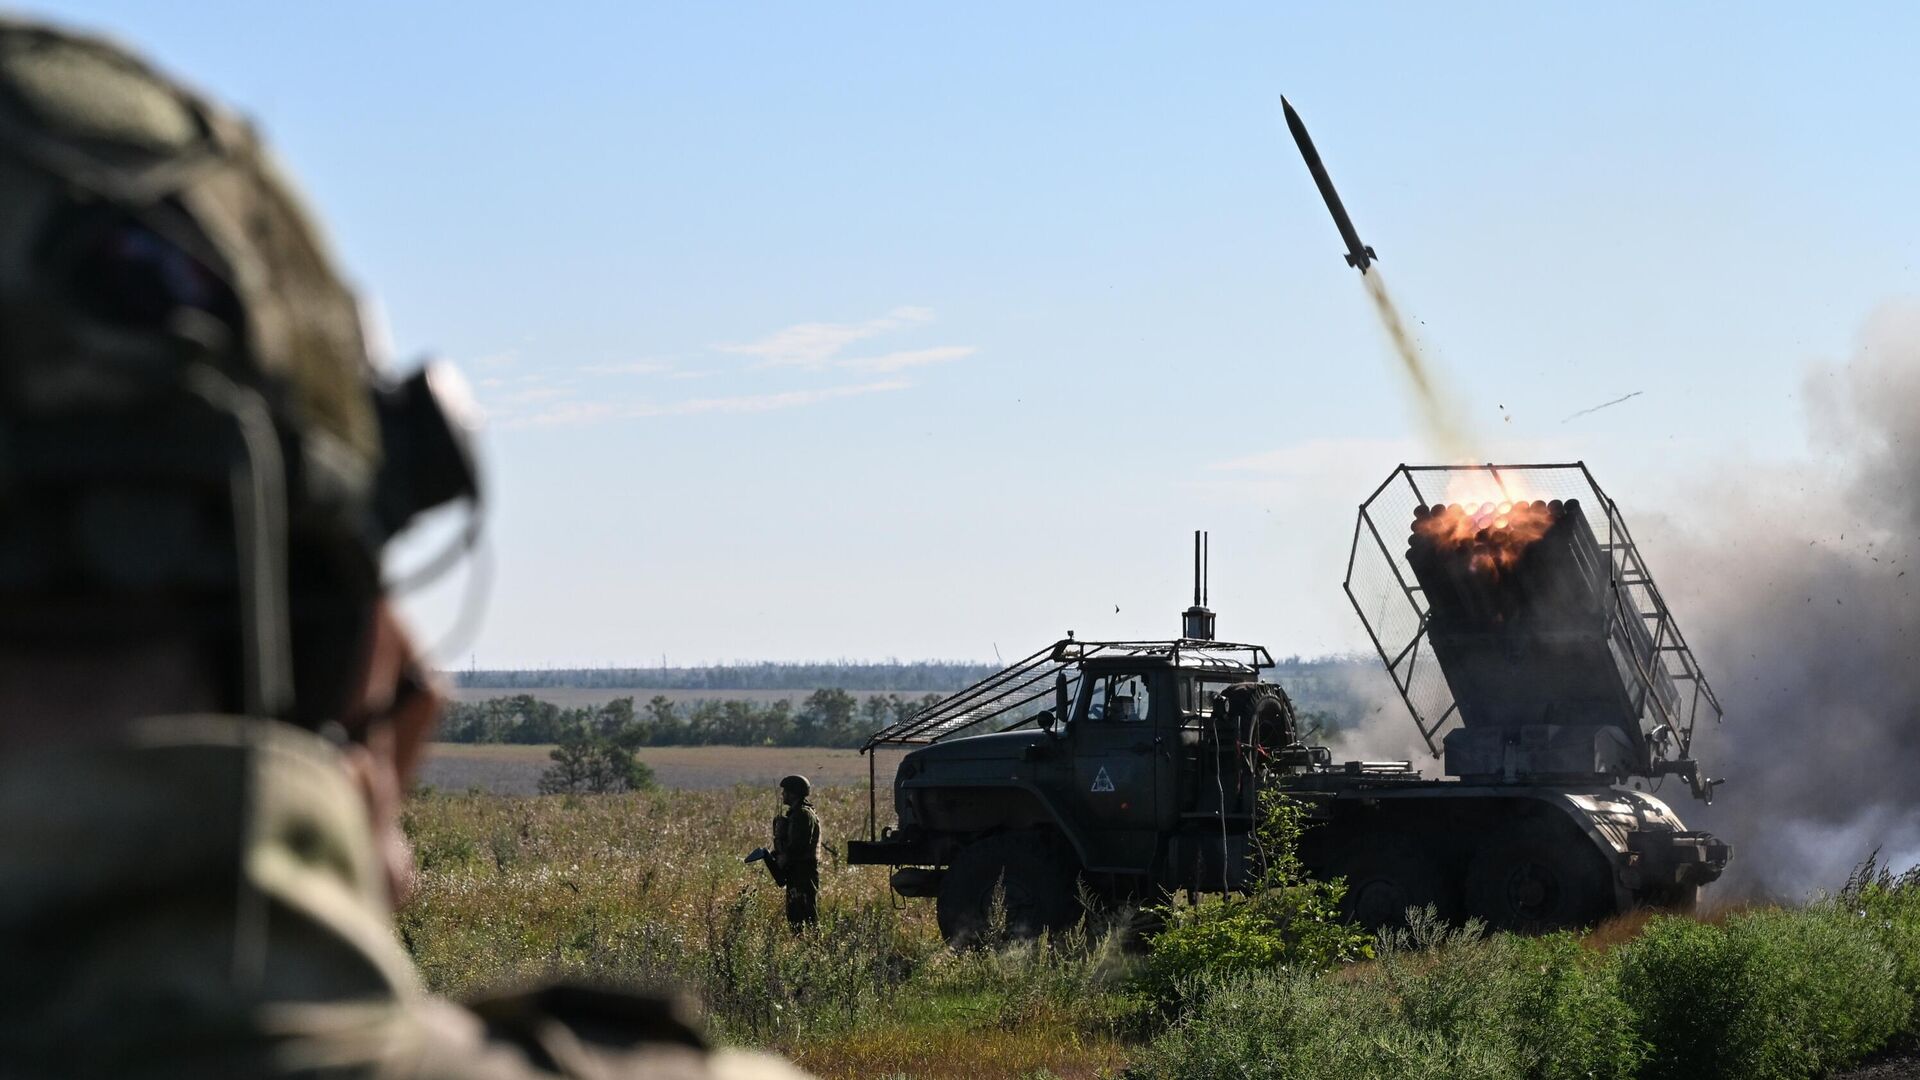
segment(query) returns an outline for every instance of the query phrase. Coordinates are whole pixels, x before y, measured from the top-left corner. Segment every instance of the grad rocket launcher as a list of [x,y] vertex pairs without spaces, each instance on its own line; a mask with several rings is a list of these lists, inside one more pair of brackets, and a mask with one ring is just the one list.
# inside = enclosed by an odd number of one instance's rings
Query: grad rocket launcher
[[1430,750],[1445,757],[1446,777],[1423,776],[1410,761],[1338,760],[1299,719],[1265,646],[1219,639],[1207,599],[1205,538],[1196,536],[1196,595],[1176,638],[1088,641],[1069,635],[872,736],[863,750],[906,749],[891,783],[894,824],[882,827],[877,766],[872,769],[867,837],[848,842],[847,863],[895,867],[889,882],[900,895],[935,899],[940,929],[955,944],[975,943],[1000,920],[1013,936],[1063,932],[1080,918],[1086,896],[1110,909],[1158,904],[1170,891],[1227,892],[1257,885],[1263,798],[1278,793],[1302,806],[1313,824],[1300,838],[1298,856],[1308,874],[1346,882],[1342,914],[1368,927],[1401,924],[1411,908],[1521,931],[1583,926],[1638,907],[1687,907],[1727,866],[1732,848],[1707,832],[1689,829],[1653,789],[1677,774],[1703,799],[1713,791],[1691,756],[1695,720],[1718,719],[1719,708],[1615,508],[1582,466],[1401,467],[1363,504],[1345,585]]
[[1696,797],[1709,801],[1717,780],[1704,779],[1691,752],[1697,722],[1720,720],[1720,707],[1617,509],[1581,464],[1399,468],[1361,509],[1346,588],[1428,747],[1444,757],[1446,773],[1471,781],[1589,782],[1682,777]]

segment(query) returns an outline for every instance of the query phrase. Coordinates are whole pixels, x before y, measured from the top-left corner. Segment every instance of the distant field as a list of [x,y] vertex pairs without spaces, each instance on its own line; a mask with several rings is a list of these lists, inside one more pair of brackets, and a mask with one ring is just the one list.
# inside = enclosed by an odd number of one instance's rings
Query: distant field
[[[855,750],[804,748],[698,746],[644,748],[637,755],[652,768],[662,787],[686,790],[717,790],[740,784],[772,786],[784,775],[798,772],[822,787],[864,784],[868,776],[869,761]],[[551,745],[458,744],[435,743],[422,773],[421,782],[438,790],[461,792],[473,789],[496,795],[536,795],[539,777],[550,762]],[[890,783],[903,752],[898,750],[881,750],[875,763],[883,788]]]
[[[471,703],[524,694],[566,708],[597,706],[622,697],[632,697],[639,706],[657,695],[677,703],[707,700],[749,700],[765,704],[788,698],[797,706],[812,693],[811,689],[757,690],[609,688],[538,687],[518,688],[490,688],[457,687],[450,690],[452,700]],[[857,700],[894,693],[904,698],[916,699],[925,695],[922,691],[852,690],[847,692]]]

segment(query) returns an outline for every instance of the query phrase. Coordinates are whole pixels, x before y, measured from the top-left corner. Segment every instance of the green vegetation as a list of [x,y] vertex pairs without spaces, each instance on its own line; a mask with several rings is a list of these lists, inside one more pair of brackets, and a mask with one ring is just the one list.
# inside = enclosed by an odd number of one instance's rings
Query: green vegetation
[[[640,695],[617,698],[603,705],[567,708],[525,692],[450,705],[439,737],[451,743],[560,744],[578,729],[599,732],[627,746],[718,745],[857,747],[871,734],[998,670],[997,666],[948,662],[876,663],[760,663],[694,668],[610,669],[474,670],[447,673],[458,687],[525,691],[551,688],[713,691],[714,697],[680,703],[657,693],[638,706]],[[1289,656],[1268,673],[1285,686],[1314,738],[1333,743],[1371,710],[1368,680],[1378,681],[1377,664],[1348,657],[1310,659]],[[727,692],[801,689],[792,697],[767,702],[727,696]],[[881,691],[861,699],[849,691]]]
[[[1591,934],[1530,938],[1447,929],[1419,917],[1407,931],[1371,942],[1372,958],[1340,963],[1359,944],[1328,917],[1335,890],[1301,880],[1270,841],[1267,886],[1252,897],[1170,909],[1155,948],[1142,956],[1079,930],[1051,943],[952,954],[940,943],[930,904],[891,898],[883,869],[823,864],[822,925],[796,937],[785,928],[777,889],[741,855],[767,840],[777,800],[771,789],[517,798],[429,793],[410,803],[407,824],[423,866],[417,898],[401,915],[401,933],[432,988],[457,995],[543,976],[684,987],[722,1039],[779,1049],[822,1076],[1289,1077],[1665,1078],[1817,1077],[1915,1029],[1920,989],[1920,872],[1895,876],[1869,864],[1833,898],[1796,910],[1750,910],[1707,921],[1673,915],[1628,919]],[[864,829],[865,789],[832,787],[817,794],[825,834],[833,844]]]
[[1893,960],[1858,916],[1829,901],[1802,911],[1760,911],[1735,914],[1718,925],[1673,918],[1654,920],[1639,939],[1620,949],[1619,974],[1622,996],[1636,1016],[1639,1035],[1659,1051],[1642,1074],[1655,1080],[1679,1080],[1705,1076],[1748,1077],[1758,1080],[1817,1076],[1860,1059],[1900,1031],[1912,1008],[1912,998],[1895,982]]
[[1627,1011],[1612,992],[1610,965],[1566,934],[1532,940],[1503,934],[1487,939],[1474,930],[1448,930],[1418,918],[1411,929],[1379,943],[1377,960],[1330,975],[1284,969],[1262,974],[1209,977],[1196,987],[1194,1006],[1138,1056],[1133,1073],[1142,1077],[1409,1078],[1623,1078],[1632,1076],[1643,1055]]
[[[903,1072],[917,1076],[1085,1076],[1122,1067],[1136,1006],[1123,981],[1129,968],[1109,942],[1084,940],[1065,948],[1031,947],[953,955],[942,944],[927,905],[897,906],[880,871],[824,862],[820,927],[796,936],[786,928],[780,895],[761,868],[740,861],[749,848],[766,843],[777,804],[773,791],[741,788],[719,792],[656,791],[607,796],[509,797],[427,794],[410,801],[406,822],[421,868],[416,895],[400,916],[400,931],[431,989],[460,996],[547,976],[684,988],[722,1039],[779,1048],[823,1076],[871,1077]],[[825,837],[835,847],[865,824],[865,789],[839,788],[816,792]]]
[[1277,968],[1316,973],[1372,954],[1371,938],[1339,920],[1339,907],[1345,885],[1317,881],[1307,876],[1298,854],[1298,840],[1306,822],[1306,808],[1289,799],[1278,797],[1264,801],[1265,816],[1257,833],[1262,861],[1255,885],[1245,893],[1203,897],[1194,905],[1169,905],[1162,913],[1165,924],[1155,935],[1138,980],[1158,1004],[1175,1010],[1198,989],[1203,993],[1213,980]]
[[446,672],[456,686],[482,689],[593,688],[699,691],[800,690],[822,687],[919,693],[956,691],[997,671],[1001,665],[951,661],[819,662],[778,663],[765,661],[692,667],[459,670]]
[[862,746],[869,734],[939,701],[937,693],[918,698],[876,694],[862,700],[841,689],[820,689],[804,697],[797,708],[788,698],[765,703],[744,699],[704,699],[688,705],[657,694],[638,710],[632,697],[621,697],[600,705],[569,708],[525,694],[449,705],[438,734],[444,741],[460,743],[562,744],[583,739],[603,739],[623,747],[709,745],[849,748]]
[[541,794],[608,794],[647,789],[656,786],[653,770],[637,758],[632,747],[582,726],[572,731],[549,753],[552,763],[542,774],[538,787]]

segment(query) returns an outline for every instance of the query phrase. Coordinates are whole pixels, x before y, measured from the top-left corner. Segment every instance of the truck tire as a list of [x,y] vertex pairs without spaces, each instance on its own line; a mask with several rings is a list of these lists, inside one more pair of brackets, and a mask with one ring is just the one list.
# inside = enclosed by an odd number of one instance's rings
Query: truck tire
[[1485,921],[1492,929],[1539,932],[1593,925],[1613,912],[1616,905],[1608,869],[1585,837],[1543,828],[1524,828],[1498,838],[1475,855],[1467,869],[1464,889],[1467,914]]
[[949,865],[937,895],[937,920],[944,939],[956,949],[984,944],[993,931],[993,909],[997,896],[1003,898],[1006,937],[1015,940],[1030,940],[1045,933],[1059,933],[1071,927],[1082,915],[1076,889],[1078,869],[1072,857],[1042,833],[1020,832],[991,836],[962,849]]
[[1368,930],[1405,926],[1407,909],[1434,906],[1442,920],[1457,917],[1457,880],[1449,880],[1436,856],[1405,839],[1364,832],[1343,843],[1342,850],[1328,863],[1327,876],[1345,877],[1346,891],[1340,904],[1343,916]]

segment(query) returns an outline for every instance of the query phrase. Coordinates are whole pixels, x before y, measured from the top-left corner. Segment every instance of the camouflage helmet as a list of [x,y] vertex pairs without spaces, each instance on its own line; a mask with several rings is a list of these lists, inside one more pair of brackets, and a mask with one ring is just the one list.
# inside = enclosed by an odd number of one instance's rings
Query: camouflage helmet
[[264,375],[304,438],[323,440],[330,466],[363,481],[378,464],[381,443],[357,302],[337,273],[324,239],[250,127],[111,43],[6,18],[0,21],[0,330],[0,390],[12,405],[34,411],[85,408],[138,395],[148,384],[167,381],[181,364],[181,335],[199,338],[205,353],[231,369]]
[[779,783],[779,787],[784,797],[791,801],[804,799],[810,796],[811,788],[809,780],[804,776],[796,774],[791,774],[782,778]]
[[249,125],[110,42],[0,16],[0,609],[28,612],[17,597],[94,601],[102,624],[126,610],[128,596],[239,595],[252,601],[255,638],[274,638],[269,621],[294,622],[297,637],[301,599],[351,594],[361,610],[379,590],[379,549],[413,516],[434,504],[478,492],[463,426],[443,407],[430,377],[388,380],[370,362],[357,304],[315,225]]

